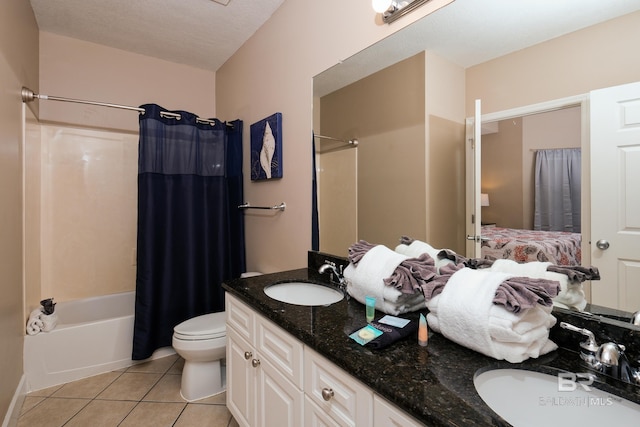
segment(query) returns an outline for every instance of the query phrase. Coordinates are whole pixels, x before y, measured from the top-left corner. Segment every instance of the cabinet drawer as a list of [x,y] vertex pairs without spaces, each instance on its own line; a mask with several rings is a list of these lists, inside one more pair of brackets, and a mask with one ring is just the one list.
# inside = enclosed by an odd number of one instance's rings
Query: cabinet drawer
[[374,395],[374,427],[419,427],[423,425],[404,412],[394,406],[385,399],[377,395]]
[[256,347],[261,356],[268,360],[280,373],[298,388],[302,391],[303,385],[303,346],[301,342],[272,322],[260,316],[256,316],[256,327],[257,331],[256,340]]
[[305,358],[304,362],[305,372],[305,394],[317,405],[341,425],[348,426],[372,426],[373,408],[373,394],[369,389],[345,372],[311,349],[306,346],[304,352]]
[[254,311],[245,304],[231,294],[226,293],[225,299],[226,321],[227,325],[233,327],[238,334],[249,343],[254,344]]

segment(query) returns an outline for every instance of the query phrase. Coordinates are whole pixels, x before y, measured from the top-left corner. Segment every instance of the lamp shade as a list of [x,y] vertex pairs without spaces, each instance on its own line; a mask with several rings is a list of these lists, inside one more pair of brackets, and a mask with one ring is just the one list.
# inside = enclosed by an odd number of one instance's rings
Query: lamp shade
[[489,195],[486,193],[481,193],[481,206],[489,206]]

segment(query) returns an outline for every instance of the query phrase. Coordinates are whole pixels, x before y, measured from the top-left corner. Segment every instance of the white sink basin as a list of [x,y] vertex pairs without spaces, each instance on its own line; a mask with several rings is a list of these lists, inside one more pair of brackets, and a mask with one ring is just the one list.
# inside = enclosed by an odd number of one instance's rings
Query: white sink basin
[[286,282],[268,286],[264,288],[265,294],[271,298],[283,302],[296,305],[315,306],[329,305],[341,301],[344,297],[343,293],[337,290],[324,285],[305,282]]
[[559,378],[555,376],[538,372],[518,369],[494,369],[476,375],[474,385],[480,396],[491,409],[515,427],[524,426],[564,425],[587,426],[611,426],[636,424],[640,419],[640,405],[634,403],[590,386],[588,379],[578,379],[574,383],[571,376]]

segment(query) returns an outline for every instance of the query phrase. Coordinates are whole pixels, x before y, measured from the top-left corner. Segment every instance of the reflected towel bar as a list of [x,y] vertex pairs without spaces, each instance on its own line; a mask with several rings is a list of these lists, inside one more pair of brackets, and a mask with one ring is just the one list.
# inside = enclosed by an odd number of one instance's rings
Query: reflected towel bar
[[342,142],[350,145],[357,146],[358,144],[358,140],[354,138],[354,139],[345,140],[329,136],[320,135],[318,134],[314,134],[314,137],[317,138],[325,139]]
[[238,209],[256,209],[271,210],[275,210],[284,211],[286,207],[286,206],[285,202],[281,202],[279,205],[271,206],[251,206],[249,202],[245,202],[244,204],[238,206]]

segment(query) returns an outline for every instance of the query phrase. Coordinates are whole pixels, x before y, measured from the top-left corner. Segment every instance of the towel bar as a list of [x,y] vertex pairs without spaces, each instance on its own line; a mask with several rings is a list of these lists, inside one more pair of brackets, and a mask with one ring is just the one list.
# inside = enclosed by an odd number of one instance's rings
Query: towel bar
[[275,210],[284,211],[286,207],[286,206],[285,202],[281,202],[279,205],[271,206],[251,206],[249,202],[245,202],[244,204],[238,206],[238,209],[256,209]]

